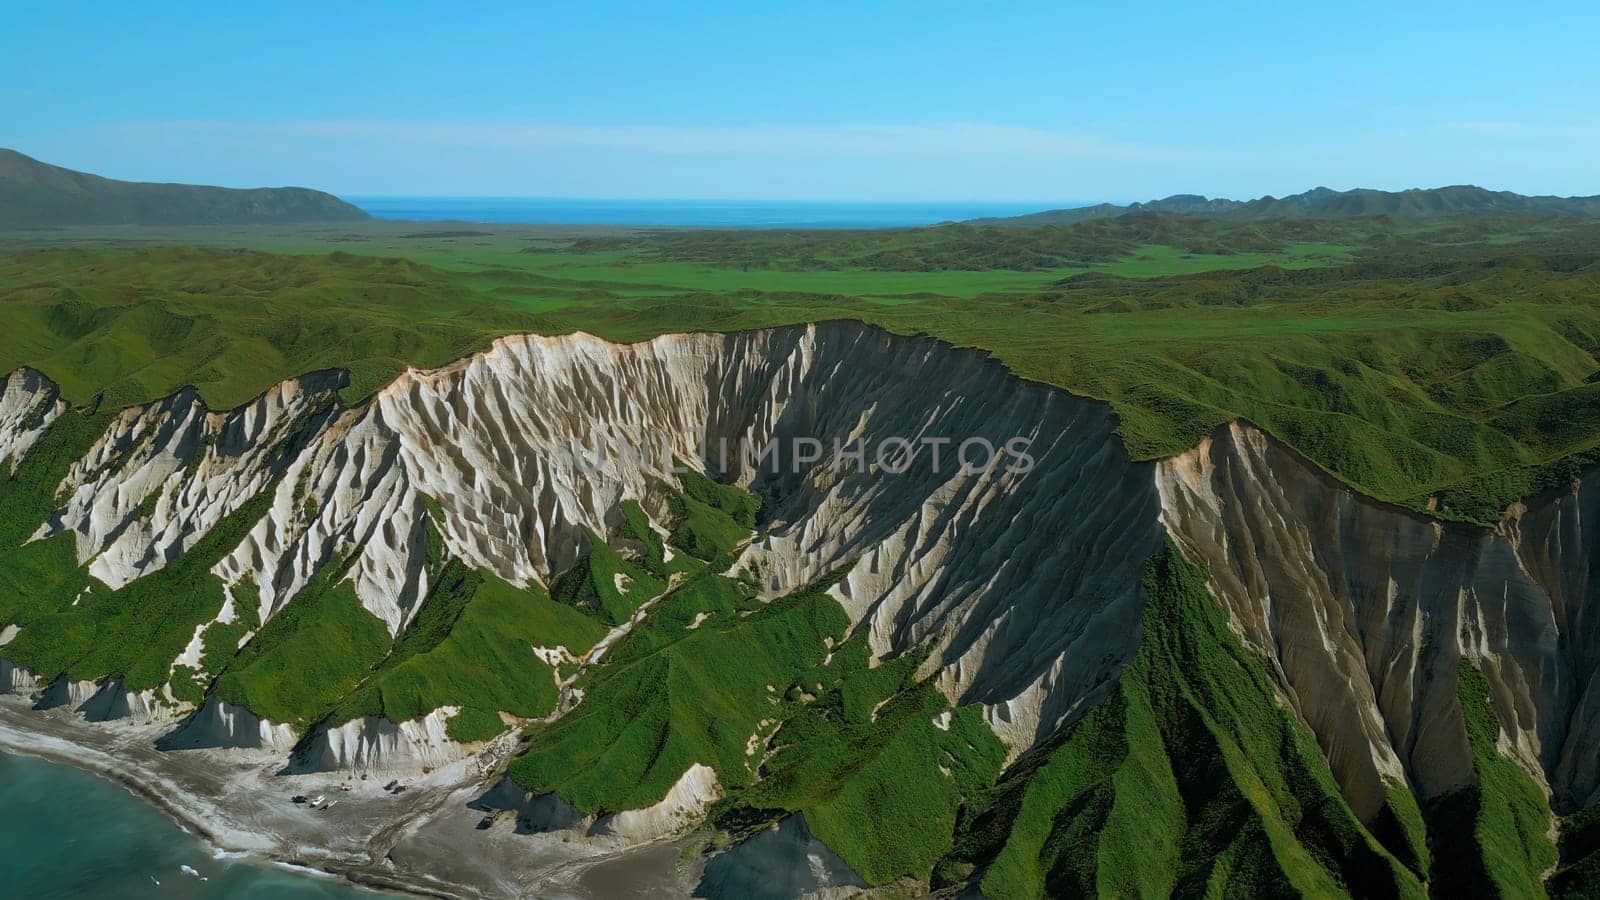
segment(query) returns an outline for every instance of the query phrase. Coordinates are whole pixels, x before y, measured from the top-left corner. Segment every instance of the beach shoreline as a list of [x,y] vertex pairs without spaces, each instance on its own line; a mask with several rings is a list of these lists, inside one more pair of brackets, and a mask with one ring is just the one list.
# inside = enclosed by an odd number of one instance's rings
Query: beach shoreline
[[[597,895],[582,884],[590,871],[613,865],[639,868],[641,888],[687,894],[693,881],[677,864],[676,841],[668,839],[617,851],[561,836],[518,834],[508,823],[486,831],[475,826],[484,813],[466,805],[489,787],[471,756],[427,775],[402,778],[412,787],[402,796],[380,790],[376,778],[350,780],[344,773],[284,774],[282,756],[256,750],[156,750],[154,740],[172,724],[90,723],[66,709],[34,710],[27,697],[0,694],[0,752],[33,757],[85,771],[113,783],[158,810],[217,853],[246,856],[257,861],[339,879],[370,889],[446,900],[529,895],[580,898]],[[290,795],[326,793],[341,800],[337,808],[318,812],[289,801]],[[349,793],[337,790],[341,781],[353,785]]]

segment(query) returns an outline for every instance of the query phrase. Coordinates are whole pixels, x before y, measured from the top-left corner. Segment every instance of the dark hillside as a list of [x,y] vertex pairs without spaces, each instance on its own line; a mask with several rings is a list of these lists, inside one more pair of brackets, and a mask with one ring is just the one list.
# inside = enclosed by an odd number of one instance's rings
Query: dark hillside
[[50,165],[12,150],[0,148],[0,230],[82,225],[192,225],[355,221],[370,218],[365,212],[329,194],[305,188],[234,189],[182,184],[164,184],[120,181]]

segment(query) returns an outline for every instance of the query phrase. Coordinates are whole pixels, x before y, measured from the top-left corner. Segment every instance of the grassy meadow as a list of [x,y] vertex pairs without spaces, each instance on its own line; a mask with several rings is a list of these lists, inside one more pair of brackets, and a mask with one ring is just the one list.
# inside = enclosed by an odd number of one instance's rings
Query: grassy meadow
[[1487,523],[1514,498],[1555,485],[1595,453],[1600,389],[1591,383],[1600,336],[1596,257],[1600,228],[1573,220],[1475,216],[1403,224],[1385,219],[1236,224],[1149,215],[1039,229],[941,227],[874,231],[707,231],[385,222],[307,227],[57,230],[0,235],[1,370],[31,364],[55,378],[76,403],[133,404],[193,383],[214,407],[237,405],[284,377],[331,366],[351,370],[350,400],[371,393],[409,365],[434,366],[481,348],[504,333],[585,331],[623,342],[681,330],[734,330],[846,318],[989,351],[1017,374],[1111,402],[1133,455],[1149,459],[1182,451],[1231,418],[1254,421],[1365,494],[1449,518]]

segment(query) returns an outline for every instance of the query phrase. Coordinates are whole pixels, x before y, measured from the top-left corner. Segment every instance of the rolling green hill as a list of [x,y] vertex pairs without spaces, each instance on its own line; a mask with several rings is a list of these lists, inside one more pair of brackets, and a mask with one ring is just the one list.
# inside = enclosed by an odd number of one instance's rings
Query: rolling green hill
[[1248,202],[1195,195],[1175,195],[1163,199],[1122,205],[1106,204],[1046,211],[1022,216],[973,220],[972,224],[1030,227],[1053,225],[1147,213],[1164,213],[1238,221],[1305,219],[1334,219],[1377,216],[1390,216],[1402,219],[1420,219],[1469,214],[1510,214],[1563,215],[1589,218],[1600,216],[1600,196],[1576,197],[1528,196],[1506,191],[1493,191],[1471,185],[1458,185],[1429,189],[1412,189],[1395,192],[1366,189],[1338,191],[1322,187],[1281,198],[1266,196]]
[[87,225],[188,225],[359,221],[369,218],[365,212],[329,194],[301,187],[234,189],[207,186],[120,181],[50,165],[10,149],[0,148],[0,230]]

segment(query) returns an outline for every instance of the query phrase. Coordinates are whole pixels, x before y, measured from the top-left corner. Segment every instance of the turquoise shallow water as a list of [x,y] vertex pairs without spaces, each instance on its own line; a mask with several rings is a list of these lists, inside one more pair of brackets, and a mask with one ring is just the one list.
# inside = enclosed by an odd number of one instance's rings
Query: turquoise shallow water
[[[303,874],[247,860],[214,858],[210,849],[157,810],[115,784],[79,770],[31,758],[0,754],[0,898],[51,900],[58,898],[167,898],[173,900],[240,898],[259,900],[375,900],[389,896],[359,889],[340,880]],[[199,876],[186,875],[181,866],[192,867]]]

